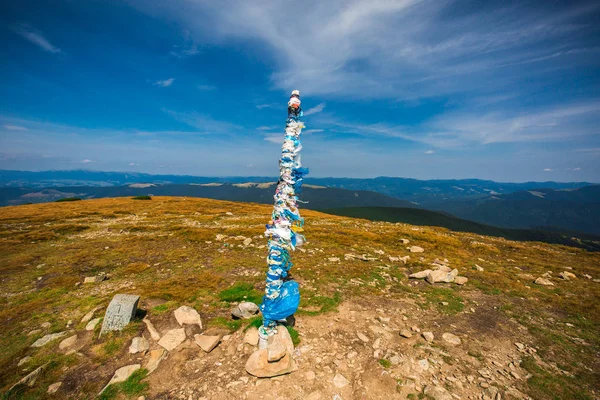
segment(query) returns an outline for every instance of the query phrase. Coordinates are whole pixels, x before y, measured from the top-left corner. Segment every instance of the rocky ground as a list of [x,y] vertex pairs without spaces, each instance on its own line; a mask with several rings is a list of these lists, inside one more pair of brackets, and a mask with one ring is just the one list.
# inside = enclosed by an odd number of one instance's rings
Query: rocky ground
[[[0,390],[4,398],[91,398],[152,399],[380,399],[384,398],[477,399],[599,399],[599,255],[562,246],[514,242],[433,228],[362,221],[308,212],[306,228],[309,244],[295,255],[294,277],[301,284],[302,304],[290,333],[294,343],[292,373],[269,378],[257,378],[247,372],[247,360],[256,350],[258,316],[235,320],[230,313],[241,302],[259,302],[264,273],[265,241],[260,235],[269,207],[195,199],[160,198],[145,202],[108,199],[73,204],[24,206],[0,209],[2,264],[0,324]],[[123,331],[99,334],[107,306],[116,292],[141,295],[137,316]]]

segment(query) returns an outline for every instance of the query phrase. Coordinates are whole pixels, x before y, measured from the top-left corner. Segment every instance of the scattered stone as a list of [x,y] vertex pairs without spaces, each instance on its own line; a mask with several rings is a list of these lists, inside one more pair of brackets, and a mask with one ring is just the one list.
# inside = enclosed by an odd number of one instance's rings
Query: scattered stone
[[592,276],[588,274],[587,274],[582,275],[587,279],[590,279],[591,281],[592,277]]
[[425,388],[423,393],[430,398],[436,400],[453,400],[453,398],[451,394],[444,388],[440,386],[427,385]]
[[408,330],[405,329],[400,331],[400,336],[404,337],[405,338],[411,338],[412,336],[411,332]]
[[227,237],[226,235],[221,234],[217,234],[215,240],[217,241],[221,241]]
[[43,322],[40,326],[41,326],[41,328],[45,329],[49,329],[52,325],[51,323],[46,321],[47,322]]
[[129,348],[129,354],[145,353],[149,348],[149,344],[147,340],[143,337],[134,337],[131,344]]
[[127,380],[135,371],[141,368],[141,364],[135,364],[131,365],[125,366],[116,370],[113,376],[106,386],[101,390],[100,394],[104,392],[111,384],[123,382]]
[[305,378],[308,380],[313,380],[317,377],[316,376],[315,372],[311,371],[307,371],[305,375]]
[[108,331],[121,330],[135,317],[140,296],[128,294],[116,294],[109,304],[106,311],[101,330],[100,335]]
[[413,332],[420,333],[420,328],[419,328],[416,326],[412,326],[411,329]]
[[234,307],[231,311],[232,316],[239,319],[248,319],[254,316],[259,313],[259,307],[255,303],[251,302],[242,302]]
[[220,341],[220,336],[212,336],[195,334],[194,336],[195,342],[201,349],[207,353],[211,352],[218,344]]
[[277,361],[283,358],[287,354],[293,355],[294,349],[293,342],[290,335],[288,331],[285,327],[279,327],[274,335],[270,338],[269,343],[267,348],[268,352],[268,361],[273,362]]
[[455,278],[458,274],[457,268],[449,272],[444,271],[442,268],[438,270],[433,270],[427,275],[425,279],[428,283],[432,284],[440,282],[449,283],[453,282]]
[[357,335],[359,339],[365,343],[367,343],[369,342],[369,338],[367,336],[360,332],[358,332]]
[[428,269],[426,269],[426,270],[414,273],[410,275],[409,274],[409,278],[418,279],[422,279],[427,277],[432,270]]
[[60,342],[59,347],[60,350],[64,350],[70,347],[74,346],[77,341],[77,335],[73,335],[68,338],[65,339]]
[[250,327],[246,332],[243,339],[244,343],[246,343],[253,346],[257,346],[258,344],[259,337],[258,330],[256,327]]
[[535,284],[547,286],[554,286],[554,284],[549,280],[545,278],[539,277],[534,282]]
[[467,277],[460,276],[456,276],[454,279],[454,283],[455,283],[459,285],[463,285],[467,283],[468,279]]
[[48,387],[47,392],[49,394],[53,394],[57,392],[61,386],[62,384],[62,382],[57,382],[52,384]]
[[519,351],[523,351],[525,349],[525,345],[521,343],[516,342],[514,343],[516,347],[517,347]]
[[340,388],[342,388],[346,386],[350,383],[344,376],[339,373],[338,373],[334,376],[333,381],[333,383],[335,387]]
[[461,339],[457,336],[453,334],[449,333],[445,333],[442,335],[442,339],[448,343],[454,345],[460,345],[461,343]]
[[18,367],[19,367],[28,362],[32,357],[30,356],[26,356],[21,359],[20,359],[18,363]]
[[152,339],[155,341],[159,341],[161,337],[157,330],[156,330],[154,326],[150,320],[146,318],[144,318],[143,321],[145,323],[148,330]]
[[433,342],[434,338],[434,334],[431,332],[424,332],[423,331],[422,336],[427,342]]
[[575,279],[576,277],[576,275],[572,273],[567,271],[562,271],[564,272],[559,273],[559,277],[565,280]]
[[95,276],[90,277],[86,277],[85,276],[83,284],[94,283],[98,283],[103,281],[107,279],[107,277],[106,275],[102,273]]
[[81,320],[81,323],[85,323],[89,322],[92,318],[95,312],[101,308],[102,307],[96,307],[90,311],[86,314],[84,316]]
[[102,319],[99,317],[94,319],[93,319],[87,323],[85,328],[87,332],[88,331],[93,331],[96,327],[100,321]]
[[409,251],[413,253],[420,253],[424,252],[424,249],[422,247],[416,246],[412,246],[408,248]]
[[327,260],[330,262],[339,262],[340,260],[340,258],[336,257],[329,257]]
[[182,306],[174,311],[174,315],[179,325],[182,326],[185,324],[192,325],[198,325],[202,330],[202,323],[201,318],[198,312],[194,308],[187,306]]
[[429,363],[427,359],[422,359],[417,361],[420,367],[423,371],[427,371],[429,368]]
[[158,367],[161,361],[167,356],[168,352],[162,348],[161,348],[150,351],[149,356],[144,368],[148,370],[148,374],[154,372]]
[[182,343],[186,338],[185,331],[184,327],[179,329],[173,329],[168,331],[157,343],[168,351],[170,351],[174,349]]
[[45,363],[47,364],[42,365],[24,377],[11,387],[8,391],[8,393],[12,392],[15,387],[22,385],[26,385],[30,387],[34,386],[35,383],[38,377],[42,374],[49,364],[50,363]]
[[290,373],[296,370],[296,365],[292,358],[291,354],[287,353],[279,361],[268,363],[268,349],[260,349],[251,354],[245,366],[247,372],[252,375],[261,378],[273,377]]
[[411,242],[407,239],[403,238],[399,240],[401,244],[408,244]]
[[66,335],[68,333],[65,331],[56,333],[50,334],[48,334],[41,338],[35,341],[31,346],[32,347],[41,347],[52,341],[62,337]]
[[484,268],[476,264],[475,263],[473,269],[479,271],[479,272],[483,272],[484,270]]

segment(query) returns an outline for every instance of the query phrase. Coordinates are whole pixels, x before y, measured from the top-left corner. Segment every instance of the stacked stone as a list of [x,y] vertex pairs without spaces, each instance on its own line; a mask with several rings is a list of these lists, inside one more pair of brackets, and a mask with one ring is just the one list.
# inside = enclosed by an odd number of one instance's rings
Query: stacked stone
[[266,338],[274,333],[277,322],[285,319],[296,311],[300,300],[298,284],[290,279],[288,272],[292,266],[290,251],[303,244],[304,238],[301,234],[303,222],[298,209],[298,194],[302,184],[303,177],[308,171],[301,166],[300,152],[302,148],[300,137],[303,125],[299,118],[302,114],[300,110],[299,94],[295,95],[294,91],[288,107],[294,99],[294,109],[289,106],[281,157],[279,163],[280,175],[274,198],[274,207],[271,221],[266,226],[265,236],[269,238],[268,247],[266,286],[261,309],[263,316],[263,325],[259,331],[261,338]]

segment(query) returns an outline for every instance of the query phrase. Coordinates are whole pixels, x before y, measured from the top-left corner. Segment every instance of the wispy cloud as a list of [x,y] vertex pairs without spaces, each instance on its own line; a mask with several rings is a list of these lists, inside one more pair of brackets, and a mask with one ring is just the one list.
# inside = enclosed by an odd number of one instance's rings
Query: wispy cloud
[[[437,96],[441,94],[495,87],[503,90],[508,82],[515,84],[542,71],[593,63],[593,58],[584,55],[596,52],[597,44],[580,38],[598,35],[598,24],[580,22],[598,11],[598,3],[563,2],[552,7],[532,7],[527,3],[509,3],[501,5],[485,2],[469,4],[455,1],[389,0],[373,0],[356,2],[307,0],[295,5],[295,18],[293,24],[280,16],[289,14],[287,2],[268,3],[231,0],[225,8],[220,3],[207,0],[184,0],[182,4],[142,0],[128,0],[137,8],[158,17],[177,20],[196,38],[218,44],[243,41],[258,44],[274,60],[273,87],[287,90],[298,87],[312,95],[408,98]],[[529,68],[513,68],[526,62]],[[488,79],[493,72],[495,80]]]
[[53,45],[47,38],[43,36],[42,32],[26,24],[24,24],[19,26],[14,29],[16,33],[17,33],[27,40],[36,45],[46,52],[55,53],[61,53],[61,49]]
[[169,54],[175,57],[180,58],[185,58],[193,56],[199,54],[200,52],[198,44],[194,41],[190,31],[186,30],[183,34],[183,42],[180,44],[174,45],[172,49]]
[[217,120],[208,115],[195,112],[179,112],[163,108],[162,111],[176,120],[189,126],[197,129],[196,134],[209,134],[213,133],[228,134],[238,134],[246,131],[246,129],[236,124],[226,121]]
[[302,134],[306,134],[304,135],[310,134],[324,132],[324,129],[307,129],[302,131]]
[[197,88],[202,91],[213,91],[217,89],[217,87],[212,85],[200,84],[201,85],[197,85]]
[[267,108],[275,108],[280,106],[279,104],[271,103],[269,104],[262,104],[256,105],[256,108],[260,110]]
[[94,161],[89,159],[85,159],[79,162],[81,162],[81,163],[85,164],[94,163]]
[[554,170],[550,168],[544,168],[543,171],[546,172],[551,172]]
[[578,172],[576,171],[581,171],[581,168],[580,167],[577,167],[573,168],[568,168],[567,171]]
[[325,109],[326,105],[325,103],[321,103],[316,106],[309,109],[303,112],[305,116],[309,116],[323,111]]
[[159,80],[154,82],[154,85],[162,87],[168,87],[172,85],[175,79],[176,78],[169,78],[165,80]]
[[432,150],[428,150],[424,152],[424,154],[429,155],[433,154],[436,152]]
[[14,131],[26,131],[29,130],[25,127],[17,125],[3,125],[3,128],[7,130]]
[[278,144],[282,144],[283,142],[283,135],[279,134],[279,135],[272,134],[274,135],[268,135],[264,137],[264,140],[273,143]]
[[261,131],[268,131],[276,129],[278,129],[278,127],[272,126],[260,126],[256,128],[256,130]]

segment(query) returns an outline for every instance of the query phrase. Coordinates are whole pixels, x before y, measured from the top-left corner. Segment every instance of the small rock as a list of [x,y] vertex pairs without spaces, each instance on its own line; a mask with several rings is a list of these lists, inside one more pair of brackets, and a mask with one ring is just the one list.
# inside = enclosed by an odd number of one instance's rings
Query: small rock
[[134,337],[131,344],[129,348],[129,354],[145,353],[149,348],[149,344],[147,340],[143,337]]
[[207,353],[211,352],[218,344],[220,341],[220,336],[216,336],[202,335],[196,334],[194,336],[195,342],[201,349]]
[[270,338],[267,349],[268,351],[268,362],[274,362],[279,360],[283,358],[287,354],[293,355],[294,349],[293,342],[290,335],[288,331],[285,327],[278,327],[277,332]]
[[313,380],[317,377],[316,376],[315,372],[311,371],[307,371],[309,372],[306,372],[305,377],[308,380]]
[[245,246],[249,246],[252,242],[252,239],[251,238],[247,238],[243,241],[243,245]]
[[174,315],[176,319],[180,326],[182,326],[185,324],[194,325],[198,325],[202,330],[202,323],[201,318],[198,312],[194,308],[187,306],[182,306],[174,311]]
[[8,392],[9,394],[16,387],[20,385],[26,385],[30,387],[33,387],[37,379],[45,370],[49,364],[50,363],[46,363],[33,371],[20,380],[9,389]]
[[329,257],[327,260],[330,262],[339,262],[340,260],[340,258],[336,257]]
[[582,275],[587,279],[590,279],[591,281],[592,277],[592,276],[588,274],[587,274]]
[[342,388],[346,386],[350,383],[344,376],[339,373],[338,373],[334,376],[333,381],[333,383],[335,387],[340,388]]
[[246,343],[253,346],[257,346],[258,344],[259,337],[258,330],[256,327],[250,327],[246,332],[243,339],[244,343]]
[[95,312],[101,308],[102,307],[96,307],[90,311],[86,314],[84,316],[81,320],[81,323],[85,323],[89,322],[92,318]]
[[564,272],[559,273],[559,277],[565,280],[575,279],[576,277],[576,275],[572,273],[567,271],[562,271]]
[[554,286],[554,284],[549,280],[545,278],[539,277],[534,282],[535,284],[547,286]]
[[85,276],[83,284],[94,283],[98,283],[103,281],[107,279],[107,278],[105,274],[101,274],[94,276],[90,277],[86,277]]
[[420,253],[424,252],[424,249],[422,247],[416,246],[412,246],[408,248],[409,251],[413,253]]
[[40,326],[41,326],[41,328],[45,329],[49,329],[52,325],[51,323],[46,321],[47,322],[43,322]]
[[427,385],[425,388],[423,393],[430,398],[436,400],[453,400],[453,398],[449,392],[444,388],[439,386]]
[[135,371],[141,368],[141,364],[135,364],[131,365],[125,366],[116,370],[113,376],[109,382],[102,390],[100,394],[104,392],[111,384],[123,382],[127,380]]
[[242,302],[234,307],[231,311],[232,316],[236,318],[243,319],[248,319],[254,316],[259,313],[259,307],[255,303],[251,302]]
[[151,338],[155,341],[159,341],[161,337],[157,330],[156,330],[154,326],[150,320],[146,318],[144,318],[143,321],[145,323],[149,333],[150,333]]
[[427,371],[429,368],[429,363],[427,359],[422,359],[418,361],[418,363],[420,367],[423,371]]
[[458,273],[457,269],[451,270],[453,271],[448,272],[443,269],[433,270],[426,276],[425,280],[431,284],[440,282],[449,283],[453,282]]
[[20,359],[18,363],[18,367],[19,367],[28,362],[32,357],[30,356],[26,356],[21,359]]
[[88,331],[93,331],[101,320],[101,316],[97,318],[93,319],[88,322],[85,328],[87,332]]
[[360,332],[358,332],[357,335],[359,339],[365,343],[367,343],[369,342],[369,338],[367,336]]
[[74,346],[77,341],[77,335],[74,335],[67,338],[60,342],[59,347],[60,350],[64,350],[68,348]]
[[31,346],[32,347],[41,347],[52,341],[57,339],[66,335],[68,333],[65,331],[57,333],[49,334],[48,334],[41,338],[35,341]]
[[246,363],[245,367],[247,372],[252,375],[261,378],[273,377],[290,373],[297,369],[290,353],[286,354],[283,358],[276,362],[268,363],[268,349],[260,349],[251,354]]
[[483,272],[484,270],[484,268],[476,264],[475,263],[473,269],[478,270],[476,271]]
[[221,241],[227,237],[226,235],[221,234],[217,234],[215,240],[217,241]]
[[49,386],[47,390],[48,395],[49,394],[53,394],[57,392],[62,384],[62,382],[57,382],[50,385]]
[[420,333],[420,328],[419,328],[416,326],[412,326],[411,329],[413,332]]
[[521,351],[525,349],[525,345],[521,343],[516,342],[514,343],[517,348]]
[[404,337],[405,338],[411,338],[412,336],[411,332],[405,329],[400,331],[400,336]]
[[401,244],[408,244],[411,242],[407,239],[403,238],[399,240]]
[[456,276],[454,279],[454,283],[455,283],[459,285],[463,285],[467,283],[468,279],[467,277],[460,276]]
[[149,374],[155,371],[158,367],[161,361],[167,356],[168,352],[162,348],[161,348],[150,351],[148,361],[146,362],[145,369],[147,369]]
[[424,332],[423,331],[422,336],[427,342],[433,342],[434,338],[434,334],[431,332]]
[[516,275],[518,276],[517,277],[522,279],[525,280],[533,280],[536,278],[532,275],[527,273],[520,273]]
[[449,333],[445,333],[442,335],[442,339],[448,343],[454,345],[460,345],[461,343],[461,339],[457,336],[453,334]]
[[410,275],[409,274],[409,278],[418,279],[423,279],[427,277],[431,271],[430,269],[426,269],[426,270],[414,273]]
[[170,351],[174,349],[182,343],[186,338],[185,331],[184,327],[179,329],[173,329],[168,331],[158,342],[159,345],[163,347],[168,351]]

